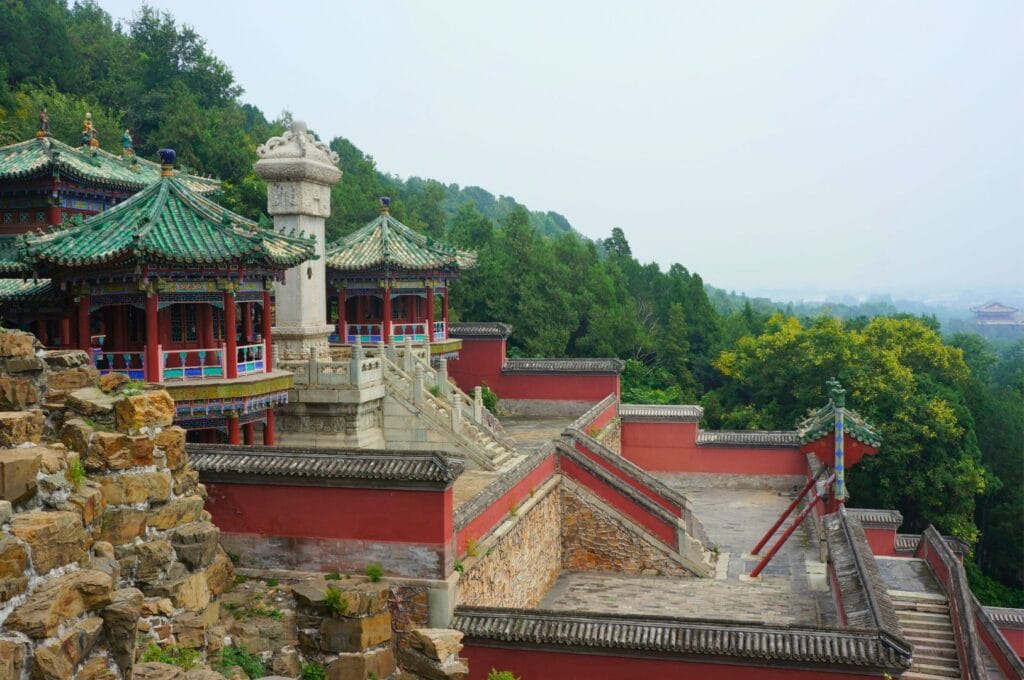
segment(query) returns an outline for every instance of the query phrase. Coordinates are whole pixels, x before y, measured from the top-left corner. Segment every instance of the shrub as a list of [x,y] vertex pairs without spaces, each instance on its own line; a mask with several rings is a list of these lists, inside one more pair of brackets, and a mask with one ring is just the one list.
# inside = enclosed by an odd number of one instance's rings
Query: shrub
[[464,565],[460,560],[456,559],[453,564],[453,570],[461,574],[464,573],[465,569]]
[[217,653],[211,657],[211,664],[215,670],[226,675],[235,666],[241,667],[248,677],[253,679],[263,677],[265,670],[262,660],[258,656],[251,653],[244,647],[231,645],[223,648]]
[[176,646],[170,646],[163,649],[154,643],[150,643],[144,651],[141,658],[141,662],[145,663],[152,662],[160,662],[176,666],[186,671],[191,669],[197,662],[199,658],[199,652],[193,649]]
[[440,397],[442,393],[441,386],[436,384],[429,386],[428,391],[435,397]]
[[328,573],[324,575],[325,580],[340,580],[341,577],[338,571]]
[[325,604],[331,611],[339,615],[344,614],[347,609],[347,601],[344,597],[341,591],[333,586],[328,586],[325,592]]
[[486,383],[482,383],[481,395],[483,406],[494,415],[497,415],[498,402],[499,400],[498,396],[494,391],[490,389]]
[[234,581],[235,584],[238,585],[244,584],[248,581],[248,577],[244,575],[236,575]]
[[466,542],[466,554],[471,557],[476,557],[479,553],[479,547],[477,542],[475,539],[469,538]]
[[270,578],[265,580],[265,584],[269,587],[273,588],[279,585],[279,580],[275,578]]
[[304,663],[301,668],[300,680],[326,680],[326,672],[324,668],[321,664],[314,662],[310,662],[308,663]]
[[75,490],[79,489],[81,485],[86,479],[86,470],[79,455],[69,456],[69,467],[66,475]]
[[366,567],[365,572],[370,581],[376,583],[381,581],[384,572],[381,566],[376,564],[371,564]]
[[510,671],[497,671],[496,669],[492,668],[488,674],[487,680],[522,680],[516,676]]
[[518,514],[519,507],[518,503],[513,502],[510,506],[509,511],[509,515],[513,517]]

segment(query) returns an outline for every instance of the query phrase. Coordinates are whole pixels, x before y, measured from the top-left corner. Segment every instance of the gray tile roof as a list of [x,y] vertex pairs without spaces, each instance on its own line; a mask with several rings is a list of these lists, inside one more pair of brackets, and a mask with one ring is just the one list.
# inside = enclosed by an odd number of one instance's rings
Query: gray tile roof
[[782,448],[791,448],[798,447],[800,443],[797,433],[793,431],[702,431],[697,434],[696,442],[698,446],[719,447]]
[[[900,533],[896,535],[895,548],[897,552],[914,553],[921,539],[921,534],[906,534]],[[955,553],[959,555],[966,555],[969,551],[969,547],[965,542],[958,538],[951,536],[943,536],[948,547]]]
[[562,651],[623,656],[653,656],[699,660],[711,659],[749,662],[755,665],[808,666],[824,670],[843,668],[879,668],[902,673],[910,664],[909,648],[883,631],[763,625],[716,620],[538,610],[523,610],[477,607],[457,607],[452,627],[464,632],[466,644],[500,645],[504,647],[541,646]]
[[986,606],[984,608],[994,622],[1001,627],[1007,627],[1024,629],[1024,609]]
[[453,337],[465,338],[468,337],[497,337],[506,338],[510,336],[513,328],[507,324],[496,322],[449,322],[449,334]]
[[447,459],[441,452],[419,452],[415,453],[359,450],[315,451],[273,447],[188,444],[188,453],[191,464],[203,481],[264,484],[269,483],[312,486],[381,486],[386,487],[411,485],[444,486],[451,484],[464,468],[460,462]]
[[855,508],[847,508],[847,512],[850,516],[854,517],[865,527],[895,529],[902,525],[903,519],[902,515],[898,510]]
[[502,372],[529,373],[611,373],[618,374],[622,372],[625,365],[622,360],[611,358],[573,358],[557,359],[541,358],[537,359],[521,358],[507,359]]
[[703,408],[696,405],[673,405],[621,404],[619,408],[619,416],[624,420],[648,421],[655,420],[661,420],[691,422],[697,422],[703,416]]
[[583,431],[590,426],[595,418],[617,402],[617,397],[613,392],[594,405],[572,423],[567,429]]
[[460,505],[454,513],[454,526],[456,530],[461,529],[482,512],[490,507],[543,462],[555,453],[555,442],[548,442],[540,450],[525,458],[512,469],[504,472],[474,496],[464,503]]
[[842,599],[842,605],[848,625],[855,628],[881,629],[905,644],[909,654],[910,646],[902,638],[902,633],[897,616],[860,522],[841,506],[839,511],[825,516],[823,522],[826,541]]

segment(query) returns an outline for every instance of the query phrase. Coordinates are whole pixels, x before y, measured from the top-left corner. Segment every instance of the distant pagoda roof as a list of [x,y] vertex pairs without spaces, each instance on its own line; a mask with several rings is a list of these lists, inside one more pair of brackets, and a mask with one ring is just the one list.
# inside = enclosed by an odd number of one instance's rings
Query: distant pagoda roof
[[116,263],[158,263],[189,266],[240,264],[283,270],[315,257],[315,243],[313,238],[277,232],[229,211],[192,190],[179,177],[166,176],[118,205],[83,221],[73,220],[66,226],[45,233],[23,236],[16,257],[34,270],[79,268]]
[[972,307],[970,311],[977,313],[1016,313],[1018,309],[1004,305],[998,302],[993,301],[981,306]]
[[395,269],[409,271],[437,270],[458,271],[475,266],[477,257],[475,252],[461,250],[414,231],[384,211],[370,223],[328,247],[326,253],[326,265],[328,269],[348,272],[390,270]]
[[[82,184],[134,192],[159,181],[161,170],[160,164],[146,159],[136,157],[135,163],[100,149],[76,148],[50,137],[38,137],[25,141],[0,147],[0,181],[51,176],[56,169],[62,177],[76,180]],[[220,191],[220,180],[204,178],[183,173],[176,173],[177,178],[194,191],[204,195]]]

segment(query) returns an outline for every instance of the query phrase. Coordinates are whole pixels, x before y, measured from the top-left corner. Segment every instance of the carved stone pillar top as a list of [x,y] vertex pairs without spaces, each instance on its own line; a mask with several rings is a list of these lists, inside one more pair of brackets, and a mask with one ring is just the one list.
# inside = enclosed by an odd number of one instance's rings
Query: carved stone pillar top
[[296,120],[292,122],[290,129],[280,136],[271,138],[257,149],[258,160],[255,166],[258,175],[268,181],[305,181],[328,186],[335,184],[341,177],[342,171],[336,167],[340,157],[324,143],[315,139],[304,122]]

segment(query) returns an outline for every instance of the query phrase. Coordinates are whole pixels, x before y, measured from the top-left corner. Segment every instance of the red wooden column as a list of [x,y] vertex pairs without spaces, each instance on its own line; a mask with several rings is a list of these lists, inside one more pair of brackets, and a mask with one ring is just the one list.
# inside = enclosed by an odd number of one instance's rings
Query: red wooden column
[[[198,332],[200,347],[205,349],[209,349],[216,346],[213,316],[213,307],[210,303],[198,304],[197,316],[198,318]],[[207,359],[208,363],[213,359]]]
[[[236,328],[237,324],[235,304],[235,297],[233,292],[225,291],[223,295],[225,326],[225,334],[227,369],[227,378],[237,378],[237,343]],[[237,418],[234,423],[237,430]]]
[[272,313],[269,291],[264,289],[263,294],[262,323],[261,333],[265,347],[266,356],[265,361],[266,372],[272,371],[272,340],[271,335]]
[[47,212],[47,224],[50,226],[56,226],[62,223],[58,192],[59,184],[59,177],[56,173],[52,179],[51,188],[51,194]]
[[385,287],[383,290],[382,319],[382,341],[385,345],[390,341],[391,333],[392,307],[391,293],[390,288]]
[[39,341],[45,346],[48,342],[46,322],[41,320],[34,321],[34,333]]
[[91,338],[91,331],[89,322],[90,298],[88,295],[80,295],[79,300],[77,314],[78,338],[78,343],[79,349],[90,352]]
[[242,333],[245,344],[252,344],[253,340],[252,306],[253,305],[249,301],[241,304],[242,310]]
[[228,444],[239,445],[241,441],[240,424],[237,415],[227,415]]
[[449,321],[449,288],[446,282],[443,295],[442,314],[446,329],[447,329]]
[[272,408],[268,408],[266,411],[266,420],[263,431],[263,444],[267,446],[273,446],[275,443],[275,414]]
[[434,324],[434,290],[432,286],[428,286],[426,290],[427,334],[428,342],[433,342],[434,340],[433,332]]
[[255,424],[252,422],[248,422],[242,426],[243,436],[243,441],[246,446],[251,446],[254,444],[255,428]]
[[158,310],[158,295],[155,291],[146,296],[145,307],[146,329],[145,352],[145,377],[148,382],[159,382],[159,366],[161,359],[159,349]]
[[59,330],[61,347],[68,348],[72,346],[71,333],[71,325],[69,317],[59,320]]
[[347,341],[345,310],[346,296],[346,287],[341,287],[338,291],[337,298],[338,312],[337,331],[340,343],[345,344]]

